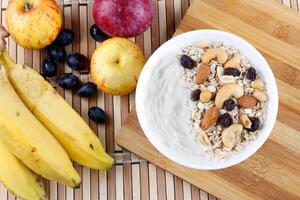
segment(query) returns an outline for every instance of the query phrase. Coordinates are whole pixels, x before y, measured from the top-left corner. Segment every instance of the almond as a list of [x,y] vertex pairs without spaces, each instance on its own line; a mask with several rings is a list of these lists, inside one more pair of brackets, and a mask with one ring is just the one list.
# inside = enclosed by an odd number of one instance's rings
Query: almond
[[254,107],[257,103],[257,99],[252,96],[243,96],[238,99],[238,103],[241,107],[248,108]]
[[202,63],[200,67],[198,69],[196,75],[195,81],[197,84],[201,84],[205,82],[208,78],[210,73],[210,68],[208,64],[204,63]]
[[212,126],[215,125],[218,119],[219,115],[219,109],[216,107],[212,107],[208,109],[205,113],[202,121],[200,125],[200,127],[204,130],[206,130]]

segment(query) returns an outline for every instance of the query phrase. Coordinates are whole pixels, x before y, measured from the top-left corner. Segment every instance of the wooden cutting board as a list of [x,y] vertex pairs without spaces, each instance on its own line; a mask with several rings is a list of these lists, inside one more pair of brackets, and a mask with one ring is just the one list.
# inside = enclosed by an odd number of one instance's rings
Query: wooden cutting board
[[144,135],[138,122],[135,110],[131,112],[116,138],[118,144],[145,159],[222,199],[277,199],[286,199],[293,200],[300,199],[300,82],[300,14],[284,7],[272,0],[195,0],[179,26],[175,34],[198,29],[211,28],[231,32],[247,40],[253,45],[264,55],[271,67],[276,77],[279,91],[279,97],[280,101],[277,122],[269,139],[257,153],[245,161],[235,166],[223,170],[209,171],[194,170],[179,165],[169,160],[161,154],[152,146]]

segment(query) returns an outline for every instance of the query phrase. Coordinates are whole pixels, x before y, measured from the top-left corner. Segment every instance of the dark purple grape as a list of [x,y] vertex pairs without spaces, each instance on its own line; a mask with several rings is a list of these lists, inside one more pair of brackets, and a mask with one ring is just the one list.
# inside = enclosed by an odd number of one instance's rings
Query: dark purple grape
[[193,69],[196,65],[195,61],[190,58],[190,57],[186,55],[182,55],[180,61],[181,61],[181,65],[185,68],[189,69]]
[[87,57],[80,53],[72,53],[74,54],[70,54],[67,59],[67,63],[69,67],[75,70],[83,70],[87,68],[88,68],[89,64],[89,61]]
[[68,73],[69,74],[66,74],[60,77],[57,82],[58,82],[59,86],[60,86],[65,89],[75,89],[79,87],[80,83],[80,81],[78,77],[72,74]]
[[50,45],[52,46],[48,47],[48,55],[52,61],[53,60],[56,61],[61,62],[65,61],[66,56],[66,52],[64,48],[65,47],[54,46]]
[[230,114],[228,113],[224,113],[226,114],[221,115],[218,120],[219,124],[221,124],[222,127],[229,127],[231,124],[232,126],[233,120]]
[[252,124],[250,129],[247,129],[248,131],[253,132],[259,129],[260,125],[260,120],[256,117],[251,117],[249,118]]
[[68,45],[72,43],[74,41],[75,35],[73,31],[69,29],[63,29],[59,34],[55,41],[54,40],[54,45],[61,46],[63,47]]
[[236,77],[236,76],[240,76],[240,71],[238,69],[234,68],[225,68],[224,71],[224,75],[228,75]]
[[104,110],[98,107],[93,107],[89,109],[88,114],[89,118],[93,121],[97,123],[98,123],[102,124],[106,122],[106,115],[104,111],[102,111]]
[[110,37],[101,31],[96,25],[97,24],[95,24],[91,26],[89,32],[90,30],[90,35],[91,35],[93,39],[99,42],[102,42],[109,38],[110,38]]
[[248,69],[246,73],[246,78],[252,81],[254,81],[256,79],[257,75],[256,70],[252,67]]
[[49,59],[44,59],[43,63],[42,64],[42,70],[41,68],[42,74],[46,77],[52,77],[56,75],[57,73],[57,64],[53,61]]
[[86,82],[88,83],[83,84],[79,89],[77,92],[77,94],[81,97],[89,97],[95,95],[97,92],[97,87],[94,83],[90,82]]
[[228,111],[232,111],[234,109],[236,105],[235,101],[232,99],[229,99],[225,100],[224,104],[224,108]]
[[200,93],[201,93],[200,89],[197,89],[193,91],[192,92],[190,97],[192,101],[198,101],[200,98]]

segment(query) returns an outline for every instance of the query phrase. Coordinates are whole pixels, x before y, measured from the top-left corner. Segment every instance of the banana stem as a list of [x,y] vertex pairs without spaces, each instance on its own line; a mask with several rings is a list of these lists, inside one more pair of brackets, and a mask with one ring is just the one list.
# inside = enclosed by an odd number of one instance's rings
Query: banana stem
[[2,65],[6,71],[8,71],[12,69],[16,64],[15,63],[9,55],[7,49],[4,49],[0,54],[0,64],[2,64]]
[[9,36],[9,35],[8,31],[3,27],[5,26],[0,25],[0,51],[4,51],[2,50],[6,49],[6,43],[5,38]]

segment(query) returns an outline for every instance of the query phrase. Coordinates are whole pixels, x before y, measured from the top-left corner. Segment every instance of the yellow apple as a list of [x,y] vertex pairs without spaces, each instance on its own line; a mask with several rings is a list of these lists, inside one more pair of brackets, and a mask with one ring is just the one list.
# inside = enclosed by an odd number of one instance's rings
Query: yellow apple
[[143,53],[139,47],[133,42],[128,39],[116,37],[117,38],[111,38],[100,44],[94,52],[91,59],[91,74],[94,81],[101,90],[107,93],[114,95],[124,95],[129,93],[135,89],[138,79],[140,73],[145,63],[145,59]]
[[62,15],[60,10],[55,0],[10,0],[6,12],[6,22],[8,31],[11,35],[14,40],[21,46],[26,48],[39,49],[43,48],[51,44],[55,40],[61,29],[62,25]]

